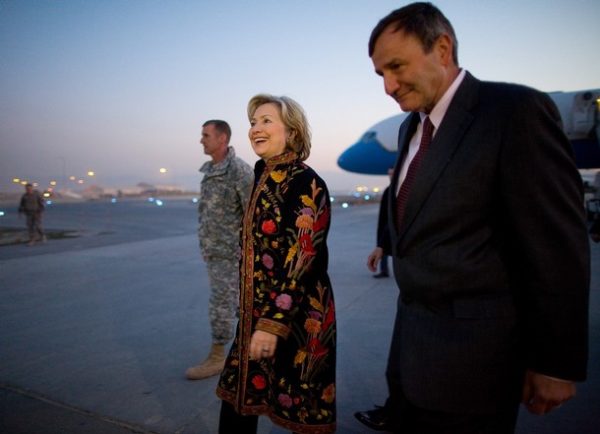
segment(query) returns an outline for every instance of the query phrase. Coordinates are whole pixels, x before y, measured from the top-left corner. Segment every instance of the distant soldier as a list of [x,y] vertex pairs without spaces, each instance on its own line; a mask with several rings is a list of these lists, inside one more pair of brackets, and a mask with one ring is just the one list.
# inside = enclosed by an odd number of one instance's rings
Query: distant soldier
[[204,175],[201,184],[199,207],[199,225],[198,232],[201,252],[206,263],[211,289],[209,304],[209,316],[212,332],[212,345],[208,357],[199,365],[186,370],[186,377],[191,380],[197,380],[220,374],[225,360],[224,346],[232,339],[239,298],[239,234],[242,216],[250,194],[254,177],[252,168],[246,163],[235,155],[234,149],[228,146],[232,130],[224,120],[210,120],[204,123],[200,142],[204,147],[204,153],[212,158],[199,169]]
[[25,213],[29,238],[28,246],[34,245],[37,240],[41,240],[42,242],[46,242],[46,238],[42,226],[42,217],[45,207],[45,201],[36,189],[35,191],[32,184],[28,183],[25,187],[26,192],[22,195],[18,211],[20,215]]

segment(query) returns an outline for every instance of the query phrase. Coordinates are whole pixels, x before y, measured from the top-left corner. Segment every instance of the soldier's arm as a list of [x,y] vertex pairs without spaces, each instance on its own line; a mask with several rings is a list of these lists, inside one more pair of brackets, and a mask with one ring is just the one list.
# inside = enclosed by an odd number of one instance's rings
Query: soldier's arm
[[42,195],[38,194],[37,197],[39,209],[39,212],[43,212],[45,209],[45,201]]
[[238,197],[244,211],[245,212],[251,193],[254,180],[254,174],[252,169],[246,164],[240,164],[238,172],[238,179],[236,183],[236,189]]

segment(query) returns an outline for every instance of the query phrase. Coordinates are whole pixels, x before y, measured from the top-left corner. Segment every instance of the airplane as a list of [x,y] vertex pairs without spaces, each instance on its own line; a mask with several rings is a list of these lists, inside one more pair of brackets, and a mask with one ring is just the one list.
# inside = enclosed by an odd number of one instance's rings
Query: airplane
[[[561,115],[563,123],[563,129],[573,146],[577,168],[582,169],[600,168],[600,89],[593,89],[570,92],[553,92],[547,93],[556,105]],[[345,150],[338,158],[338,166],[347,171],[364,174],[381,175],[387,175],[389,169],[394,166],[397,156],[397,133],[400,125],[410,113],[401,113],[380,121],[368,129],[357,142]]]

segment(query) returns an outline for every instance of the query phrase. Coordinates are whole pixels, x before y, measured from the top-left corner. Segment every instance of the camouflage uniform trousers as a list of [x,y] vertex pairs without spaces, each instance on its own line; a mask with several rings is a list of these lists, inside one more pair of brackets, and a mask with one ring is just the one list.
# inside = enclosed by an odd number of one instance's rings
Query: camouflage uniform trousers
[[27,212],[26,215],[27,226],[29,238],[30,240],[34,240],[36,237],[41,238],[45,235],[42,226],[42,213],[38,212]]
[[209,318],[211,326],[213,343],[218,344],[227,344],[233,337],[233,330],[238,318],[239,296],[239,261],[236,259],[212,258],[207,258],[206,262],[211,292],[209,300]]

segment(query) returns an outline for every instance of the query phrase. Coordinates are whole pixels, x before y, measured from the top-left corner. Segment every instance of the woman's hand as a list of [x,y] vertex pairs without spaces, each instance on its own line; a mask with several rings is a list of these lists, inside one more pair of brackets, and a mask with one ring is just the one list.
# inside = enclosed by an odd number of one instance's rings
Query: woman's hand
[[251,359],[255,360],[259,360],[263,358],[270,358],[274,356],[277,343],[277,336],[273,334],[259,330],[256,330],[253,334],[251,338],[250,347],[250,355]]

